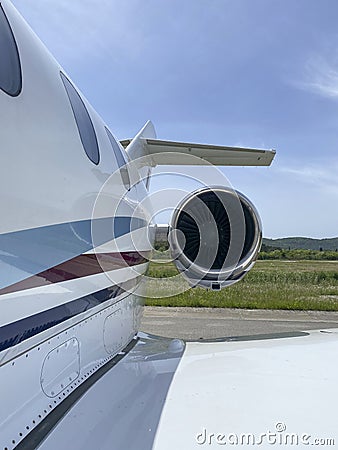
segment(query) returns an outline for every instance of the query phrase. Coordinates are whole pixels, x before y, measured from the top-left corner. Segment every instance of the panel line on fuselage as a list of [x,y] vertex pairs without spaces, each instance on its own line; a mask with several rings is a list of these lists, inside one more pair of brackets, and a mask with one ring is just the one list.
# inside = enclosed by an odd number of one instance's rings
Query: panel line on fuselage
[[135,346],[139,340],[139,338],[134,338],[126,347],[113,358],[111,359],[98,370],[95,372],[88,378],[69,395],[39,424],[15,447],[18,450],[26,450],[35,448],[40,444],[78,400],[104,375],[128,354]]

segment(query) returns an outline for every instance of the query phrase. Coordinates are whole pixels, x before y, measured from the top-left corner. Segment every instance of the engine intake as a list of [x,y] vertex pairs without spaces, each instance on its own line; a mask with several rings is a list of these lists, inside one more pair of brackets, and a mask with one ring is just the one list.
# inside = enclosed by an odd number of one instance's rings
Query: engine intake
[[252,267],[260,249],[262,238],[261,224],[259,216],[254,206],[243,194],[226,187],[206,188],[193,192],[180,203],[173,213],[170,225],[168,238],[173,259],[177,268],[185,277],[190,285],[219,290],[240,280]]

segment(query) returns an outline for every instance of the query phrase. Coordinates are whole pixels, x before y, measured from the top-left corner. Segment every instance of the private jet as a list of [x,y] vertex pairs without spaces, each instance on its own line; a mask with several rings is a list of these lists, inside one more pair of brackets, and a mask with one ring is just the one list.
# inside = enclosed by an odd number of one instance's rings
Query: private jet
[[[149,120],[134,138],[119,141],[58,63],[8,0],[0,2],[0,140],[1,144],[0,307],[0,449],[149,450],[217,448],[221,445],[257,445],[269,449],[273,443],[287,447],[297,438],[298,445],[319,445],[316,440],[337,438],[335,407],[337,399],[336,375],[337,331],[320,331],[217,339],[212,342],[188,342],[140,333],[140,322],[144,303],[149,291],[147,271],[154,251],[155,229],[150,187],[152,173],[156,167],[270,166],[276,151],[158,140],[153,125]],[[183,196],[173,210],[167,231],[171,257],[179,272],[179,286],[189,289],[199,287],[217,292],[240,280],[252,267],[260,249],[262,232],[258,213],[250,199],[215,178],[209,185],[204,184]],[[156,280],[149,280],[156,292]]]

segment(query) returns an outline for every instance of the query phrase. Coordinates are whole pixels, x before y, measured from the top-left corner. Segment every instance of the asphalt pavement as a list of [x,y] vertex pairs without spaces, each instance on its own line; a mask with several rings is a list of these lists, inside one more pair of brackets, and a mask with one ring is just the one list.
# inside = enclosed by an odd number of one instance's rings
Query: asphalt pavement
[[141,330],[147,333],[186,340],[212,339],[226,337],[301,331],[319,329],[338,328],[338,312],[298,311],[272,310],[249,310],[239,309],[205,308],[151,307],[145,307],[142,321]]

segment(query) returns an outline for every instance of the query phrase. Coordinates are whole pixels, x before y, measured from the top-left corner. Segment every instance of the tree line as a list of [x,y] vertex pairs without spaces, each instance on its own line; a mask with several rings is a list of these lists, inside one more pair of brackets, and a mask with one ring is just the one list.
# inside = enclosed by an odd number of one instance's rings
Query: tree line
[[266,246],[263,245],[259,255],[258,259],[265,260],[334,260],[338,260],[338,251],[318,250],[292,249],[278,249],[271,247],[267,249]]

